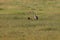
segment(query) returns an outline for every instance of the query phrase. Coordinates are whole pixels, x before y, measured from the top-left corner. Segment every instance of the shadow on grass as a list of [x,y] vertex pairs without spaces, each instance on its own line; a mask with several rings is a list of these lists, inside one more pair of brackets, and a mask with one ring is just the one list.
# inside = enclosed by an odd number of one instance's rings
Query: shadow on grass
[[57,29],[55,28],[45,28],[43,29],[38,30],[40,31],[57,31]]
[[2,8],[0,8],[0,10],[5,10]]
[[14,19],[20,19],[20,18],[15,16],[15,17],[12,18]]

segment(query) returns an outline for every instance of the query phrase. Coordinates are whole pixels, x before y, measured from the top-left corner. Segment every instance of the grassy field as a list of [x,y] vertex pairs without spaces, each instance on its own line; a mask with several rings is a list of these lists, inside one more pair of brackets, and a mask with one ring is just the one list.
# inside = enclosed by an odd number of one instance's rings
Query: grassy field
[[[60,0],[0,0],[0,40],[60,40],[60,6],[59,3],[60,5]],[[33,12],[36,13],[39,18],[38,20],[34,20],[33,16]],[[33,20],[28,20],[27,17],[31,17],[32,19]]]

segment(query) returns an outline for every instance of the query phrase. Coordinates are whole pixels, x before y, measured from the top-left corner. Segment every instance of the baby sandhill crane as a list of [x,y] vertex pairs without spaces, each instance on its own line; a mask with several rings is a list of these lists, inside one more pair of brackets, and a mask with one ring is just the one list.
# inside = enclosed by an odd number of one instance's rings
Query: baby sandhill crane
[[37,20],[38,20],[38,16],[35,14],[34,15],[34,19]]
[[28,17],[28,20],[33,20],[34,17],[34,20],[38,20],[38,17],[35,12],[30,12],[28,13],[33,13],[33,17]]
[[35,18],[33,19],[38,20],[38,16],[37,15],[33,17]]

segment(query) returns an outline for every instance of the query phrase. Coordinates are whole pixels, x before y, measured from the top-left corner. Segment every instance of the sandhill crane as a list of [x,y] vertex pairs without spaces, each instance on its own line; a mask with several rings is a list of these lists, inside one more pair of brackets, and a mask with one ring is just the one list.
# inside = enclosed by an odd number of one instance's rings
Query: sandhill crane
[[36,14],[34,17],[35,20],[38,20],[38,16]]
[[28,12],[33,14],[33,17],[29,18],[31,17],[28,17],[28,20],[33,20],[31,19],[38,20],[38,17],[34,11],[30,12],[32,11]]
[[37,20],[38,20],[38,16],[34,13],[34,19]]

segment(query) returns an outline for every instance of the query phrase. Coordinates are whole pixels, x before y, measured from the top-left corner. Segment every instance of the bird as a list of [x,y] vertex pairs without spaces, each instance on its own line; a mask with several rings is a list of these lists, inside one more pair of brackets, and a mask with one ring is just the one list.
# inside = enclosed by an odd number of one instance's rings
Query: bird
[[38,20],[38,16],[35,14],[34,15],[34,19],[37,20]]

